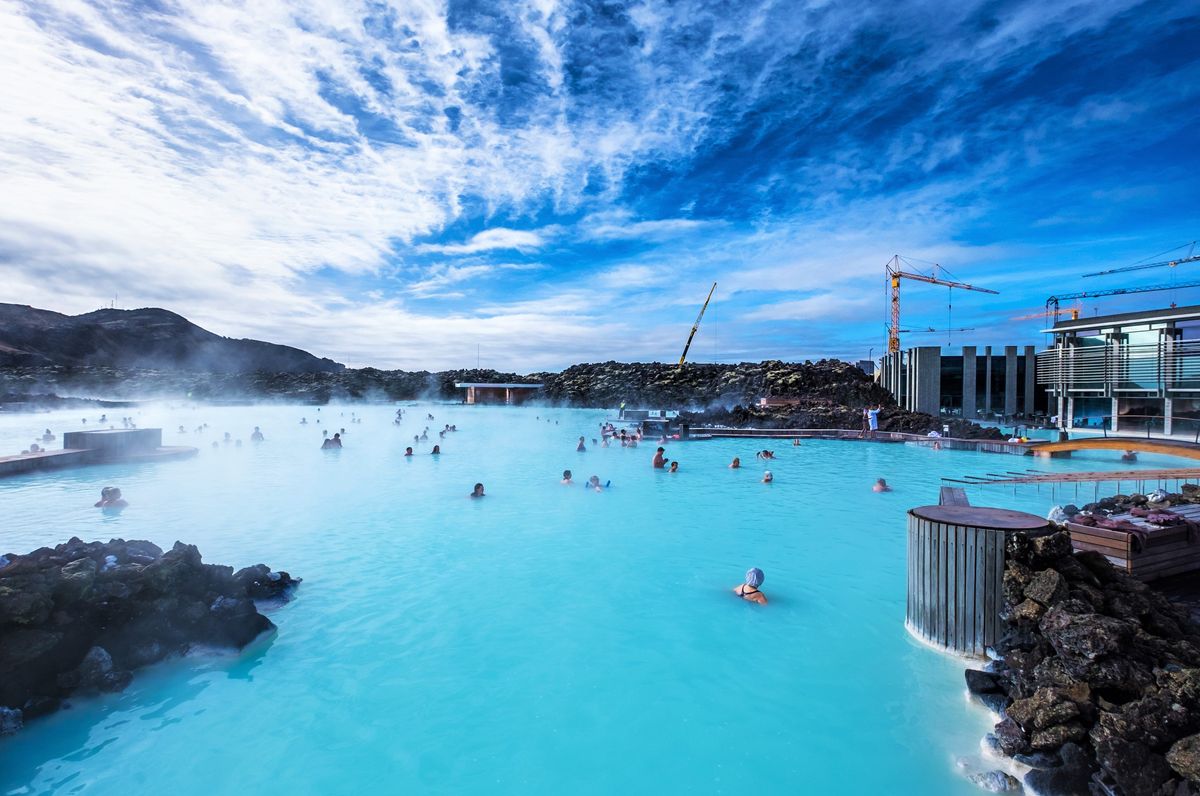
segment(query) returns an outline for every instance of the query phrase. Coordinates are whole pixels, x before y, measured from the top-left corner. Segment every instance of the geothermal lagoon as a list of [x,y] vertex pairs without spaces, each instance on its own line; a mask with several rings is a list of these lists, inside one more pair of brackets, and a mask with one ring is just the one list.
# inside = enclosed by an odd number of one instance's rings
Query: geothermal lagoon
[[[177,540],[197,545],[206,561],[242,567],[261,562],[305,579],[290,603],[268,610],[279,631],[237,654],[204,650],[136,672],[131,687],[119,694],[79,699],[0,743],[0,794],[238,793],[262,789],[290,793],[526,793],[544,788],[576,793],[667,791],[682,793],[979,793],[956,766],[957,757],[976,757],[994,718],[964,697],[962,661],[924,647],[904,630],[906,509],[936,501],[941,477],[995,470],[998,456],[892,444],[730,439],[670,443],[666,455],[682,464],[677,475],[650,469],[655,443],[631,449],[594,446],[607,411],[410,404],[396,427],[393,405],[217,407],[167,404],[107,411],[110,423],[129,413],[139,427],[163,427],[164,444],[197,446],[197,457],[170,463],[104,465],[0,480],[1,552],[23,552],[69,539],[148,539],[167,550]],[[39,434],[95,427],[100,410],[0,415],[0,450],[20,450]],[[970,490],[971,501],[1045,514],[1053,503],[1048,488]],[[755,606],[730,594],[750,565],[764,569],[768,606]],[[1113,457],[1101,453],[1035,464],[1046,469],[1095,469]],[[107,485],[120,486],[130,506],[117,516],[92,507]],[[602,493],[560,484],[563,469],[613,485]],[[321,451],[322,432],[344,429],[344,449]],[[886,477],[895,492],[871,493],[876,477]],[[779,457],[763,466],[754,453],[767,446]],[[476,481],[486,484],[485,500],[467,498]],[[267,440],[249,442],[256,424]],[[1164,463],[1143,455],[1141,468]],[[220,443],[226,431],[243,445]],[[430,440],[412,442],[428,425]]]

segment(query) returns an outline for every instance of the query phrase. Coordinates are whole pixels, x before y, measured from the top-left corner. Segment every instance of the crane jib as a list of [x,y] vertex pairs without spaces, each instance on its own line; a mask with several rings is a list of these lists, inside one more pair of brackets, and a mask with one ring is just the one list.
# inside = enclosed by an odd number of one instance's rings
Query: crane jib
[[695,322],[689,334],[679,361],[679,367],[682,368],[694,337],[698,330],[699,325],[715,290],[717,284],[715,281],[706,299],[702,306]]

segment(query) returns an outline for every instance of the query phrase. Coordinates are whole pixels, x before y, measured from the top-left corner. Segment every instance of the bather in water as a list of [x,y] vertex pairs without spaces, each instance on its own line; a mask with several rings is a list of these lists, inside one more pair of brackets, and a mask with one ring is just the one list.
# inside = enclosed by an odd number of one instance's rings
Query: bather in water
[[760,604],[767,604],[767,599],[764,594],[759,588],[765,577],[763,571],[757,567],[753,567],[746,572],[744,583],[734,588],[734,593],[742,599]]

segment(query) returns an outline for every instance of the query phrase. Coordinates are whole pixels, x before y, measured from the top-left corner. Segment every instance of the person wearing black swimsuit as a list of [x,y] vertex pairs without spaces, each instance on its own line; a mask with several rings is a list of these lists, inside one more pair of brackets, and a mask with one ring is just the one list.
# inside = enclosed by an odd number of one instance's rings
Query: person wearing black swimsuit
[[766,604],[767,600],[764,593],[758,588],[762,583],[764,579],[764,574],[762,570],[755,567],[747,571],[745,577],[745,582],[741,584],[733,589],[734,593],[742,599],[762,604]]

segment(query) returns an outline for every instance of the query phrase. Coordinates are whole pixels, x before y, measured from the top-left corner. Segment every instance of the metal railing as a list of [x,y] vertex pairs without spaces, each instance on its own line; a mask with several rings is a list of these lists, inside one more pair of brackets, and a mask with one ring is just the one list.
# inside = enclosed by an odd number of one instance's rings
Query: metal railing
[[[1175,427],[1179,424],[1188,423],[1192,424],[1193,442],[1200,445],[1200,418],[1176,417],[1171,418],[1172,426],[1172,434],[1168,435],[1165,431],[1166,416],[1160,415],[1121,414],[1114,416],[1120,421],[1139,419],[1163,421],[1160,425],[1164,431],[1159,432],[1161,437],[1171,439],[1180,436],[1174,433]],[[1112,430],[1111,425],[1112,415],[1101,415],[1102,424],[1098,429],[1106,439],[1111,431],[1114,435],[1127,436],[1132,436],[1123,429],[1123,423],[1119,421],[1116,432]],[[1152,439],[1152,422],[1145,422],[1146,439]],[[1083,426],[1075,428],[1089,430],[1091,427]]]
[[1060,346],[1038,353],[1036,359],[1036,378],[1039,385],[1056,387],[1062,390],[1103,390],[1108,387],[1126,390],[1162,391],[1172,389],[1200,389],[1200,340],[1183,341],[1166,339],[1154,344],[1133,345],[1115,342],[1092,346]]

